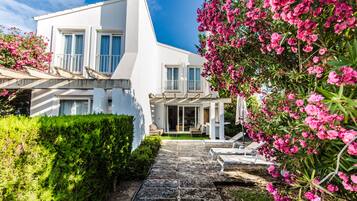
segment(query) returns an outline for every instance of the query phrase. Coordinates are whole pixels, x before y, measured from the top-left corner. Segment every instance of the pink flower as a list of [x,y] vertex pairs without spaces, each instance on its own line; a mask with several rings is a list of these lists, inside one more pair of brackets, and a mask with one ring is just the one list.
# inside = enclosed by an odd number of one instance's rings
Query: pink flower
[[307,146],[307,145],[306,141],[302,140],[299,140],[300,144],[302,148],[306,148]]
[[295,100],[297,101],[295,102],[298,107],[302,107],[304,105],[304,101],[300,99],[299,100]]
[[302,136],[305,138],[308,138],[309,136],[310,135],[306,132],[302,132]]
[[282,38],[282,36],[281,35],[277,33],[273,33],[271,36],[271,42],[274,43],[279,43]]
[[289,93],[288,96],[287,96],[289,100],[295,100],[295,94],[291,93]]
[[275,50],[278,55],[281,55],[285,49],[286,48],[280,46],[275,49]]
[[357,175],[353,174],[352,176],[351,174],[351,179],[354,184],[357,184]]
[[304,194],[305,198],[309,200],[310,201],[319,201],[322,199],[320,197],[309,191]]
[[309,98],[308,101],[310,103],[318,103],[322,101],[323,99],[324,101],[324,97],[318,94],[314,93],[312,93]]
[[310,105],[310,104],[306,106],[305,109],[306,113],[311,116],[314,116],[318,114],[319,110],[320,109],[316,106],[314,105]]
[[355,156],[357,156],[357,143],[355,142],[354,142],[350,144],[347,151],[350,155]]
[[346,130],[348,131],[341,132],[339,137],[340,137],[345,144],[347,144],[352,141],[355,136],[357,135],[357,131],[351,130]]
[[295,47],[291,47],[291,51],[294,53],[297,53],[298,51],[299,50]]
[[279,172],[274,165],[270,165],[272,166],[269,166],[267,170],[270,175],[274,178],[276,178],[280,176],[280,173]]
[[275,193],[276,191],[276,190],[272,183],[268,183],[266,187],[266,190],[270,193]]
[[294,38],[289,38],[288,40],[288,44],[291,46],[295,46],[297,43],[296,39]]
[[313,49],[313,47],[309,45],[308,45],[304,47],[303,50],[303,51],[308,53],[312,51]]
[[333,193],[338,191],[339,190],[338,187],[332,184],[328,184],[327,186],[327,190]]
[[327,51],[327,49],[325,48],[321,48],[319,51],[320,56],[321,55],[324,55]]
[[342,181],[347,182],[348,182],[349,178],[348,177],[345,173],[341,172],[338,172],[338,175]]
[[340,79],[339,77],[335,71],[331,71],[333,72],[330,72],[328,77],[328,81],[327,81],[329,84],[338,85],[339,81],[340,83]]
[[327,138],[333,140],[331,139],[336,139],[339,135],[340,134],[336,131],[334,130],[330,130],[326,132],[327,134]]
[[320,66],[314,65],[316,66],[310,67],[308,69],[308,74],[313,75],[315,74],[317,78],[321,78],[322,76],[323,71],[324,73],[324,69]]
[[313,57],[313,62],[315,63],[319,63],[320,62],[320,58],[316,56]]

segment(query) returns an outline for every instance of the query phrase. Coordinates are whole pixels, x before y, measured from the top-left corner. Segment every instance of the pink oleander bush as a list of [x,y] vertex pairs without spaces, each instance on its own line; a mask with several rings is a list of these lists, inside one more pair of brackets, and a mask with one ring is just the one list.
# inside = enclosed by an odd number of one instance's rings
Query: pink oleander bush
[[203,75],[209,80],[213,89],[232,96],[243,95],[249,100],[258,93],[263,95],[260,106],[249,108],[249,122],[245,125],[248,134],[253,140],[268,142],[259,151],[267,158],[275,161],[277,165],[268,168],[268,172],[279,182],[267,185],[267,189],[276,200],[336,200],[340,199],[357,200],[357,128],[356,123],[357,109],[356,97],[357,65],[357,2],[353,0],[205,0],[202,8],[198,10],[198,17],[200,36],[200,52],[206,59]]
[[[18,71],[23,71],[26,69],[23,67],[31,67],[43,71],[47,70],[52,58],[52,54],[45,51],[48,45],[44,38],[39,36],[35,35],[35,33],[22,33],[19,29],[13,28],[7,28],[0,26],[0,67],[12,69]],[[11,91],[0,89],[0,113],[7,113],[7,111],[12,111],[11,106],[9,106],[7,99],[11,99],[15,96],[17,91]]]

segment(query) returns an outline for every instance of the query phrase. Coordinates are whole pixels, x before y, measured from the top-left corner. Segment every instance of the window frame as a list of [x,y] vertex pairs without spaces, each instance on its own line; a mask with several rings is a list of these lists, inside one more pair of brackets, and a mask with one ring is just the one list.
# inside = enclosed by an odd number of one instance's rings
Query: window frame
[[[109,55],[103,55],[105,56],[109,56],[109,58],[112,58],[113,54],[113,48],[112,50],[113,44],[113,37],[118,36],[121,38],[120,51],[120,60],[118,61],[121,61],[122,57],[123,57],[125,45],[124,44],[124,34],[119,32],[98,32],[97,40],[96,57],[96,63],[95,61],[96,66],[95,69],[99,72],[106,74],[110,74],[114,73],[115,69],[113,72],[101,72],[100,69],[100,57],[102,56],[101,54],[102,36],[109,36]],[[108,69],[112,68],[112,59],[109,59],[109,64]]]
[[[165,66],[166,70],[165,77],[166,75],[166,80],[165,78],[166,84],[165,91],[180,91],[180,67],[178,66]],[[170,77],[168,77],[169,73],[169,69],[177,69],[177,80],[171,79],[172,80],[167,79]],[[171,89],[168,88],[168,84],[170,80],[171,81],[172,87]],[[173,79],[174,75],[174,71],[176,70],[172,70],[171,76]],[[177,81],[177,88],[174,87],[174,82]]]
[[[204,90],[201,88],[203,88],[202,84],[203,82],[201,74],[202,72],[202,67],[200,66],[188,66],[187,69],[187,90],[189,91],[198,92],[196,91],[200,91]],[[191,69],[195,69],[194,70],[193,80],[190,80],[190,71]],[[193,81],[194,83],[194,89],[190,89],[190,82]],[[197,82],[200,81],[200,89],[197,89],[196,82]],[[199,80],[195,79],[197,78],[197,70],[199,70]]]
[[[92,105],[91,98],[89,97],[60,97],[59,99],[58,106],[59,104],[58,111],[58,116],[66,116],[60,114],[61,110],[60,109],[61,105],[61,101],[87,101],[88,105],[87,114],[85,115],[90,115],[92,112]],[[80,115],[80,114],[71,115],[73,114],[69,115],[71,116]]]

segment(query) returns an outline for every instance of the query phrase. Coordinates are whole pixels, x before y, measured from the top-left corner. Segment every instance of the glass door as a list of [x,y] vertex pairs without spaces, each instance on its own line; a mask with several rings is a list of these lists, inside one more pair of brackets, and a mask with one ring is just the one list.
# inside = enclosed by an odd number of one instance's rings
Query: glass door
[[200,108],[198,107],[186,106],[167,106],[167,130],[170,132],[189,132],[191,127],[192,128],[196,128],[198,127],[199,117]]

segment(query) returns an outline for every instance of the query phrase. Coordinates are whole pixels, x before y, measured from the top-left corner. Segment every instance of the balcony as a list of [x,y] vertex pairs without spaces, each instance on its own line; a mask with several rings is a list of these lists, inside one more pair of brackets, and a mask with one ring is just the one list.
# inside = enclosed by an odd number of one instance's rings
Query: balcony
[[119,55],[97,55],[97,71],[106,74],[112,74],[116,69],[121,59],[121,56]]
[[174,93],[180,92],[184,93],[185,92],[195,93],[199,93],[203,92],[204,86],[203,81],[201,80],[186,81],[184,80],[167,80],[165,81],[164,82],[164,88],[165,92],[176,92]]
[[75,73],[81,74],[83,71],[83,64],[84,58],[83,54],[59,54],[61,55],[57,55],[57,59],[59,67],[63,68],[65,70],[70,72]]
[[165,91],[169,91],[174,92],[180,91],[182,90],[181,83],[179,80],[167,80],[165,81],[165,85],[164,87]]
[[201,92],[203,88],[203,82],[200,80],[189,80],[188,83],[187,90],[190,92]]

